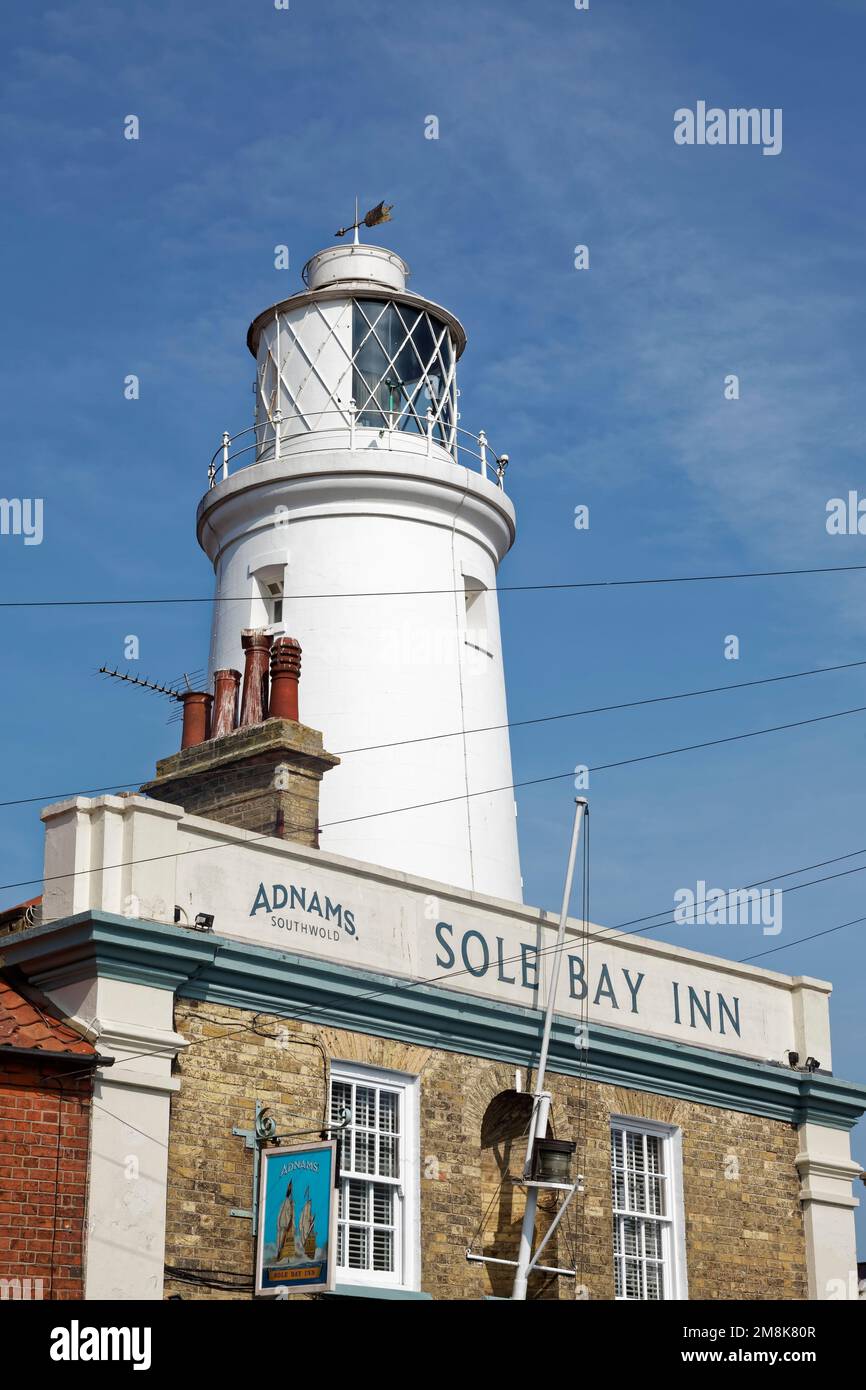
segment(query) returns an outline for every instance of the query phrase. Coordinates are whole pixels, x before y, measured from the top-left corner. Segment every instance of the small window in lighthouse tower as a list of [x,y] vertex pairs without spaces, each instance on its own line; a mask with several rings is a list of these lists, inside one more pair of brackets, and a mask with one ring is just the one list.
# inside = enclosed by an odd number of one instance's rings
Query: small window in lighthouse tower
[[465,643],[475,651],[481,653],[485,656],[492,657],[489,647],[489,638],[487,628],[487,591],[482,581],[469,575],[464,575],[465,621]]
[[268,564],[252,574],[253,589],[249,623],[253,627],[263,627],[275,632],[282,632],[284,619],[284,580],[285,566],[276,564]]
[[268,611],[269,626],[282,625],[283,615],[283,586],[280,581],[265,583],[266,593],[265,600]]

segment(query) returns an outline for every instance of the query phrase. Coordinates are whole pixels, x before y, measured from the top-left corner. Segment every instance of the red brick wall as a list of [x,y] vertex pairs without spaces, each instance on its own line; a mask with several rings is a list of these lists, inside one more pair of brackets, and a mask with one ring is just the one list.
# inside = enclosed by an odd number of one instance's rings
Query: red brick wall
[[[83,1297],[83,1244],[92,1077],[64,1078],[62,1064],[48,1054],[46,1061],[0,1057],[0,1280],[31,1280],[29,1297],[40,1297],[39,1280],[43,1299],[74,1299]],[[5,1285],[0,1285],[0,1298],[14,1296]],[[28,1287],[22,1284],[23,1297]]]

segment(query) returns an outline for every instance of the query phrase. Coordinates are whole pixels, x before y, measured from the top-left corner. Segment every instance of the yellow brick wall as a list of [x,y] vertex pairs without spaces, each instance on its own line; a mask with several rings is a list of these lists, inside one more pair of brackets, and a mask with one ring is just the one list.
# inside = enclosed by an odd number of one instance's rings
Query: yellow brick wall
[[[172,1098],[166,1250],[167,1265],[219,1273],[216,1278],[228,1284],[253,1277],[251,1221],[229,1215],[229,1208],[251,1206],[252,1155],[231,1127],[252,1128],[256,1098],[270,1106],[280,1132],[321,1124],[327,1059],[333,1058],[420,1075],[422,1289],[437,1298],[479,1299],[490,1293],[507,1294],[511,1275],[465,1261],[466,1246],[511,1258],[523,1211],[522,1190],[502,1177],[520,1171],[523,1156],[521,1100],[512,1097],[490,1104],[514,1087],[514,1069],[498,1062],[206,1003],[178,1001],[175,1026],[193,1045],[178,1058],[179,1092]],[[613,1298],[609,1115],[631,1115],[681,1127],[689,1296],[696,1299],[793,1299],[806,1298],[805,1246],[795,1163],[797,1132],[782,1122],[567,1077],[552,1076],[552,1129],[561,1138],[573,1138],[584,1106],[587,1142],[583,1165],[587,1188],[545,1252],[544,1263],[576,1266],[589,1298]],[[575,1298],[575,1281],[538,1276],[530,1283],[530,1297]],[[165,1291],[189,1298],[249,1297],[248,1293],[195,1287],[168,1277]],[[545,1230],[553,1207],[544,1196],[538,1230]]]

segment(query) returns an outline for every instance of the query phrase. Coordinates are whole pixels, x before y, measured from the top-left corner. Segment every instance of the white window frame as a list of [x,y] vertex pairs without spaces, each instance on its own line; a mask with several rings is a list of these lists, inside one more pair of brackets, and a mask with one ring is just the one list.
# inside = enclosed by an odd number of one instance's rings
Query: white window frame
[[[355,1286],[384,1287],[418,1292],[420,1286],[420,1215],[419,1078],[414,1075],[333,1059],[330,1069],[330,1081],[375,1086],[397,1092],[400,1118],[399,1173],[394,1183],[398,1215],[395,1245],[395,1271],[391,1274],[376,1270],[360,1270],[337,1265],[336,1283]],[[389,1182],[386,1178],[343,1170],[341,1156],[341,1183],[349,1176],[365,1182]]]
[[[610,1155],[609,1170],[612,1177],[613,1169],[613,1130],[624,1130],[661,1139],[668,1213],[665,1217],[655,1217],[648,1213],[635,1211],[617,1212],[612,1203],[613,1221],[617,1220],[617,1215],[630,1216],[643,1221],[658,1221],[662,1228],[662,1263],[664,1274],[664,1301],[688,1300],[682,1165],[682,1131],[676,1127],[626,1115],[610,1115]],[[623,1294],[615,1295],[616,1301],[649,1301],[629,1299]],[[613,1228],[611,1230],[611,1251],[615,1248]]]
[[[277,551],[262,555],[248,566],[248,576],[251,583],[251,605],[248,625],[253,628],[261,628],[273,636],[285,635],[286,629],[286,572],[289,561],[288,551]],[[279,584],[282,591],[279,601],[283,604],[282,616],[278,622],[270,622],[275,596],[268,591],[271,584]]]
[[466,569],[465,564],[461,569],[464,593],[463,618],[463,635],[464,645],[476,653],[488,658],[486,662],[476,663],[472,660],[469,664],[484,673],[489,668],[489,659],[494,656],[491,647],[490,624],[490,609],[491,597],[488,584]]

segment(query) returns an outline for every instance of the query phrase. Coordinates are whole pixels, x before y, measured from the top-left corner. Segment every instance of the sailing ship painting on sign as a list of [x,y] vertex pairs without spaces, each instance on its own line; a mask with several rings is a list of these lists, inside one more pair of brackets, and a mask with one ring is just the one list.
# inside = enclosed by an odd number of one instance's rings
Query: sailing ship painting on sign
[[256,1293],[328,1291],[334,1287],[336,1256],[336,1199],[337,1195],[336,1146],[334,1140],[300,1147],[277,1147],[263,1150],[261,1158],[257,1243]]

